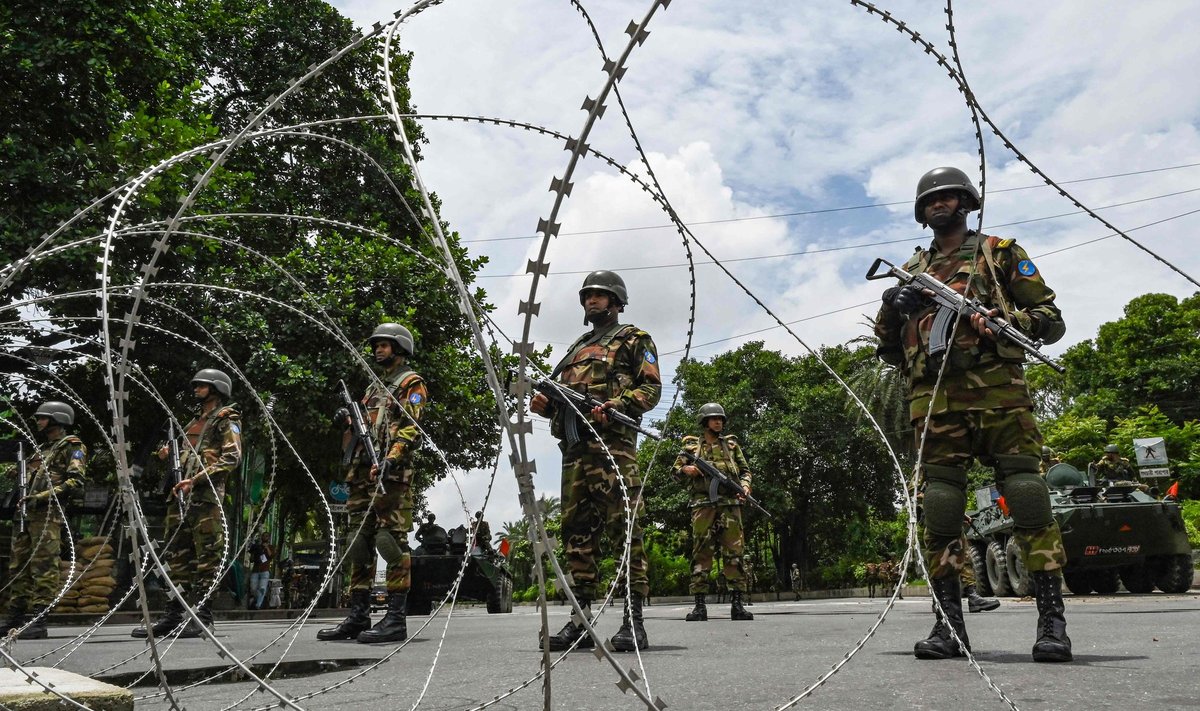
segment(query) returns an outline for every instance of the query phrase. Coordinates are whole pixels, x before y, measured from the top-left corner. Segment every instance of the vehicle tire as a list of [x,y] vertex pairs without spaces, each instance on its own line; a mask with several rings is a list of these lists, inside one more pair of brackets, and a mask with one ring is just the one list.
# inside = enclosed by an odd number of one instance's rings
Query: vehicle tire
[[1120,571],[1116,568],[1103,568],[1091,570],[1087,574],[1092,587],[1098,594],[1114,594],[1119,590],[1120,584]]
[[1091,593],[1093,589],[1091,571],[1065,571],[1063,575],[1065,585],[1072,594],[1081,596]]
[[1167,593],[1185,593],[1190,589],[1193,578],[1193,571],[1192,556],[1188,554],[1165,556],[1155,582],[1158,588]]
[[1129,592],[1137,594],[1143,594],[1152,592],[1154,587],[1154,576],[1151,566],[1147,563],[1141,563],[1122,567],[1119,574],[1121,581]]
[[493,587],[488,595],[487,604],[487,610],[489,614],[496,614],[511,613],[513,608],[512,591],[512,579],[502,573],[499,577],[499,584]]
[[988,545],[985,558],[986,562],[987,580],[992,589],[992,594],[998,596],[1008,596],[1012,594],[1007,568],[1005,551],[997,541],[991,541]]
[[1018,597],[1026,597],[1032,595],[1032,589],[1030,576],[1023,562],[1021,549],[1014,539],[1010,538],[1005,549],[1006,566],[1012,594]]
[[406,615],[429,615],[432,610],[432,601],[426,597],[420,596],[415,596],[410,593],[406,603]]
[[982,596],[991,596],[993,592],[988,576],[986,562],[986,546],[981,542],[977,543],[970,543],[968,549],[968,564],[972,566],[975,575],[977,591]]

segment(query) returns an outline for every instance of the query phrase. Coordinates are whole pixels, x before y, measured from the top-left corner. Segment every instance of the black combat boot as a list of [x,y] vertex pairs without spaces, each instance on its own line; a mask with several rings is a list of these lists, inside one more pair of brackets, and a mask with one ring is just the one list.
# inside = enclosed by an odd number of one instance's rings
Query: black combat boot
[[635,591],[631,596],[627,597],[622,626],[610,640],[613,650],[626,652],[649,649],[648,641],[643,622],[643,596]]
[[177,637],[181,639],[188,638],[197,638],[203,636],[203,630],[202,625],[211,629],[213,625],[213,618],[211,610],[207,602],[197,605],[194,609],[199,622],[195,619],[189,617],[187,623],[179,633]]
[[[166,602],[164,614],[151,626],[151,630],[156,638],[160,638],[169,634],[184,622],[183,607],[175,598],[171,598]],[[131,637],[143,639],[148,637],[146,627],[138,626],[131,631]]]
[[985,598],[978,593],[976,585],[972,584],[964,588],[963,592],[968,601],[968,609],[970,613],[974,613],[993,610],[1000,606],[1000,600],[993,598]]
[[344,640],[356,640],[360,634],[371,628],[370,607],[370,591],[365,589],[356,589],[351,591],[350,608],[349,614],[344,620],[334,627],[318,630],[316,638],[321,641]]
[[10,606],[7,619],[0,634],[0,638],[7,637],[10,631],[21,628],[24,624],[26,619],[26,604],[24,600],[15,600],[10,603]]
[[1066,632],[1065,612],[1061,589],[1062,578],[1058,574],[1044,571],[1031,574],[1038,611],[1038,636],[1031,653],[1035,662],[1065,662],[1073,660],[1071,641]]
[[[557,634],[549,636],[549,651],[566,651],[579,639],[578,648],[594,648],[594,642],[583,624],[577,622],[574,615]],[[577,597],[578,601],[587,618],[591,621],[591,600],[583,597]]]
[[731,620],[736,621],[742,620],[747,621],[755,619],[753,614],[745,609],[742,598],[743,593],[740,591],[733,591],[731,594]]
[[403,641],[407,638],[406,619],[406,607],[407,591],[389,593],[387,611],[383,619],[370,629],[359,634],[357,640],[361,643],[382,643]]
[[44,639],[48,637],[48,633],[46,625],[46,617],[47,605],[34,605],[32,612],[33,622],[23,631],[19,634],[18,639],[25,640],[40,639]]
[[686,621],[707,621],[707,610],[705,600],[706,595],[702,593],[694,595],[695,601],[695,605],[692,611],[686,615]]
[[966,656],[950,634],[951,627],[969,652],[970,644],[964,624],[961,600],[961,586],[958,575],[931,581],[930,588],[945,614],[945,620],[938,614],[934,605],[937,619],[929,637],[916,643],[914,647],[914,655],[919,659],[943,659]]

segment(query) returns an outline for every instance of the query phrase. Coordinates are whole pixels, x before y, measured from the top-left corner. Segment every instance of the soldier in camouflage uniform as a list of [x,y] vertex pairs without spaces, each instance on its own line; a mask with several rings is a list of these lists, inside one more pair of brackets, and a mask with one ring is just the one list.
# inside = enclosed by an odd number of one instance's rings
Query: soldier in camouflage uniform
[[[222,569],[226,541],[222,507],[229,478],[237,475],[242,461],[241,420],[235,405],[229,402],[232,392],[232,380],[225,372],[214,369],[202,369],[190,380],[194,396],[199,405],[199,414],[185,426],[179,448],[182,479],[171,487],[171,502],[167,508],[165,561],[171,579],[185,597],[196,604],[196,615],[205,626],[212,628],[213,618],[207,593]],[[204,632],[194,619],[188,619],[186,626],[180,627],[184,620],[184,609],[180,600],[173,597],[167,600],[165,614],[150,627],[154,635],[160,637],[177,630],[180,638],[200,637]],[[145,638],[148,632],[142,625],[130,632],[134,638]],[[168,447],[164,446],[157,452],[160,459],[168,458]],[[174,499],[182,499],[182,509]]]
[[[1041,441],[1023,371],[1024,352],[1012,344],[998,340],[977,315],[954,324],[954,338],[943,353],[930,354],[931,333],[937,308],[919,288],[907,285],[887,289],[875,323],[879,358],[904,370],[909,382],[910,415],[919,447],[927,415],[931,415],[923,450],[924,538],[932,590],[946,616],[938,618],[930,636],[915,645],[914,653],[925,660],[961,656],[961,650],[950,636],[950,627],[969,649],[961,608],[959,575],[966,562],[966,542],[961,529],[966,505],[966,469],[974,458],[995,469],[997,482],[1014,520],[1014,535],[1034,584],[1039,616],[1034,661],[1068,661],[1072,658],[1061,594],[1061,572],[1066,562],[1060,531],[1051,514],[1048,489],[1038,470]],[[967,229],[967,213],[980,207],[979,194],[963,172],[954,168],[937,168],[920,178],[914,208],[916,222],[933,227],[934,240],[928,249],[918,249],[903,267],[911,273],[929,273],[955,290],[978,299],[1033,338],[1053,343],[1065,334],[1065,326],[1051,291],[1027,254],[1013,240],[981,235]],[[935,393],[935,383],[944,364],[944,377]]]
[[47,638],[46,611],[58,593],[60,585],[61,531],[64,522],[63,509],[67,499],[80,494],[86,480],[86,447],[78,437],[66,432],[74,423],[74,409],[65,402],[49,401],[40,406],[35,413],[38,432],[47,440],[26,463],[29,484],[24,499],[26,514],[23,531],[14,523],[8,574],[10,610],[0,638],[25,625],[27,611],[32,607],[34,620],[19,636],[20,640]]
[[[424,379],[408,367],[408,359],[415,353],[413,337],[408,329],[397,323],[384,323],[377,327],[370,340],[376,363],[383,369],[379,376],[380,384],[371,382],[361,402],[367,413],[373,442],[385,452],[381,459],[383,473],[372,466],[364,449],[369,443],[354,443],[348,430],[344,444],[355,447],[346,479],[350,487],[348,510],[352,522],[361,516],[366,520],[348,546],[351,584],[351,610],[349,616],[336,626],[318,631],[318,640],[356,639],[362,643],[396,642],[406,639],[406,601],[410,583],[411,553],[407,536],[413,527],[412,459],[422,435],[416,425],[429,398]],[[372,628],[370,624],[370,593],[374,578],[377,552],[387,564],[388,609],[384,618]],[[378,490],[381,476],[383,491]]]
[[[715,548],[719,549],[723,563],[722,573],[731,592],[731,620],[753,620],[753,615],[744,608],[742,596],[747,592],[747,576],[742,564],[744,537],[742,525],[742,499],[721,490],[718,502],[710,502],[708,494],[709,483],[700,470],[681,454],[674,463],[673,474],[677,480],[688,483],[691,495],[693,552],[689,592],[694,595],[695,607],[686,617],[687,621],[707,621],[706,594]],[[748,495],[751,490],[752,473],[736,437],[722,434],[726,421],[724,409],[719,403],[707,403],[700,408],[697,419],[702,435],[683,437],[683,449],[713,465],[732,480],[739,482]]]
[[1105,485],[1117,482],[1133,482],[1138,481],[1136,471],[1129,459],[1120,456],[1119,449],[1116,445],[1110,444],[1104,448],[1104,455],[1094,466],[1094,473],[1098,484]]
[[[636,430],[609,420],[607,411],[616,411],[637,419],[658,404],[662,389],[656,349],[650,335],[634,326],[619,324],[618,315],[629,301],[624,281],[612,271],[596,271],[585,277],[579,296],[585,319],[593,327],[568,349],[567,354],[554,370],[551,378],[566,388],[589,394],[604,404],[584,414],[559,404],[539,392],[529,403],[533,413],[552,418],[552,434],[559,438],[563,459],[562,484],[562,532],[573,593],[590,617],[590,602],[596,598],[602,535],[607,531],[610,541],[619,546],[625,541],[626,513],[621,484],[635,516],[644,509],[636,457]],[[641,607],[650,590],[641,527],[634,522],[628,566],[630,571],[622,626],[610,642],[620,652],[648,648]],[[582,624],[573,619],[556,634],[547,639],[551,651],[563,651],[578,639],[580,647],[591,647],[593,643]],[[567,442],[566,418],[577,418],[580,442]],[[596,440],[584,421],[601,436]]]
[[1049,446],[1042,446],[1041,457],[1039,468],[1040,473],[1044,476],[1048,472],[1050,468],[1062,462]]

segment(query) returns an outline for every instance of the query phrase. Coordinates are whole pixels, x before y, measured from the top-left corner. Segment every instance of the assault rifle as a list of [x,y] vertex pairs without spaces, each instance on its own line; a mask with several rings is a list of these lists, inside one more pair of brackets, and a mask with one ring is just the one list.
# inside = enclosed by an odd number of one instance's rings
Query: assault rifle
[[377,469],[376,487],[379,495],[387,494],[383,482],[389,463],[385,458],[381,460],[380,453],[371,435],[366,416],[360,402],[352,398],[344,380],[339,380],[340,392],[344,407],[335,414],[335,423],[345,426],[348,425],[350,429],[350,438],[344,450],[343,465],[347,466],[351,464],[355,450],[361,444],[372,466]]
[[679,454],[700,470],[702,474],[709,479],[709,488],[708,493],[710,502],[718,502],[720,490],[724,488],[753,506],[769,518],[773,518],[765,508],[744,490],[740,483],[734,481],[709,462],[705,461],[694,453],[684,449]]
[[[940,355],[949,347],[948,338],[957,316],[977,314],[983,319],[983,323],[999,338],[1006,340],[1021,348],[1031,357],[1049,366],[1059,373],[1065,373],[1065,368],[1041,352],[1041,341],[1029,338],[1005,319],[990,315],[990,309],[978,300],[964,296],[931,275],[923,273],[914,275],[881,258],[877,258],[865,276],[867,280],[874,280],[894,277],[904,285],[912,285],[920,289],[933,299],[938,308],[931,330],[929,352],[930,356]],[[884,263],[890,268],[886,273],[878,273]]]
[[24,442],[18,440],[16,452],[17,485],[16,489],[17,515],[17,530],[21,533],[26,532],[27,520],[27,504],[26,499],[29,487],[28,472],[24,449]]
[[183,496],[176,492],[175,488],[184,478],[183,468],[181,462],[179,436],[183,435],[180,432],[178,437],[173,420],[168,419],[166,426],[167,431],[168,475],[171,486],[171,490],[174,494],[181,517],[184,513],[184,507]]
[[[534,389],[559,405],[556,417],[559,417],[567,443],[571,446],[579,443],[582,439],[580,435],[578,413],[587,413],[605,403],[589,395],[561,386],[546,378],[532,380]],[[656,440],[661,439],[661,435],[642,427],[640,420],[614,410],[607,410],[606,415],[610,420],[629,427],[646,436]]]

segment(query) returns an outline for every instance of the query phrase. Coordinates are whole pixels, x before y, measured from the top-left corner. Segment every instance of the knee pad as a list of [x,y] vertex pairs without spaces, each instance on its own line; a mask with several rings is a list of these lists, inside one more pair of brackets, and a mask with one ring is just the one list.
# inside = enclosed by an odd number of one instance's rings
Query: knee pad
[[961,468],[938,465],[924,465],[925,485],[923,491],[924,524],[927,531],[942,537],[956,537],[961,535],[966,504],[966,472]]
[[400,564],[405,552],[401,546],[400,546],[391,532],[387,530],[380,530],[376,532],[375,541],[375,546],[379,553],[387,563],[389,567],[394,567]]
[[1001,489],[1016,527],[1027,529],[1039,529],[1050,525],[1054,521],[1051,510],[1048,485],[1040,475],[1028,471],[1009,475],[1003,480]]
[[374,553],[369,538],[360,531],[347,543],[347,558],[351,564],[363,565],[370,567],[374,567]]

